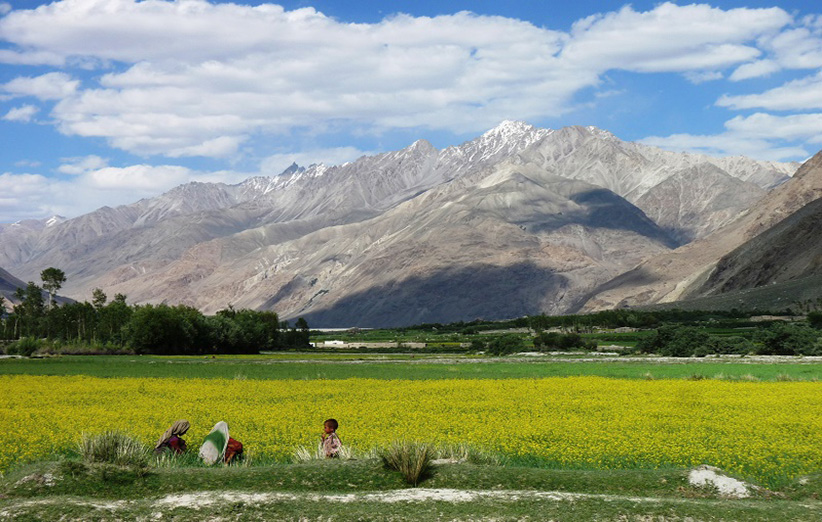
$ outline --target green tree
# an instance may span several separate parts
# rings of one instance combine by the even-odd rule
[[[766,355],[819,355],[820,345],[819,339],[821,336],[818,330],[803,325],[777,322],[757,333],[757,340],[762,344],[757,350],[757,354]]]
[[[822,312],[818,311],[808,313],[807,317],[808,323],[809,321],[810,326],[816,329],[822,329]]]
[[[53,267],[49,267],[41,272],[41,278],[43,282],[43,288],[49,293],[49,300],[48,307],[51,308],[53,301],[53,297],[66,281],[65,273],[61,270]]]
[[[150,305],[139,306],[135,309],[129,322],[125,328],[125,334],[129,344],[137,351],[141,353],[172,354],[202,354],[209,350],[213,343],[209,335],[208,324],[204,317],[197,309],[181,305],[173,307],[161,304],[156,306]]]
[[[92,303],[95,309],[99,310],[104,307],[107,301],[107,296],[102,289],[98,288],[94,288],[92,291]]]
[[[133,308],[129,306],[125,303],[125,297],[120,294],[116,295],[124,297],[121,299],[116,298],[104,307],[98,310],[98,317],[96,336],[99,341],[105,343],[114,343],[120,345],[126,344],[123,335],[123,329],[129,322],[133,313]]]
[[[522,338],[515,334],[508,334],[497,336],[488,343],[486,351],[492,355],[506,355],[522,351],[524,344]]]
[[[45,310],[43,300],[42,289],[33,282],[29,282],[25,290],[18,288],[15,294],[21,302],[15,306],[13,312],[19,320],[19,327],[16,334],[20,336],[42,336],[41,328]]]

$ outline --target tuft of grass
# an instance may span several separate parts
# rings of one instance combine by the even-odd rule
[[[149,464],[149,449],[138,440],[120,431],[107,431],[96,435],[84,434],[79,445],[79,452],[85,462],[92,464],[112,464],[118,466],[146,469]]]
[[[432,461],[435,457],[436,451],[432,445],[424,443],[408,441],[395,441],[389,446],[378,451],[381,460],[385,468],[399,472],[407,483],[416,487],[418,483],[431,475],[432,469]]]
[[[303,463],[319,460],[326,460],[325,454],[321,446],[319,445],[313,450],[303,446],[297,448],[292,455],[292,462]],[[368,459],[375,458],[375,454],[374,450],[365,452],[355,451],[351,446],[342,445],[337,454],[339,460],[356,460],[360,458]]]
[[[468,462],[474,464],[492,465],[497,466],[506,465],[507,459],[503,454],[483,450],[464,444],[451,444],[449,445],[437,445],[435,453],[437,459],[444,459],[458,463]]]

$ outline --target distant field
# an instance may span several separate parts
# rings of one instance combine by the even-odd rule
[[[0,359],[0,375],[85,375],[97,377],[166,377],[240,379],[336,379],[359,378],[386,379],[495,379],[588,376],[634,379],[696,379],[709,378],[739,380],[822,380],[822,363],[801,358],[768,362],[752,358],[720,360],[715,359],[641,360],[599,356],[602,360],[589,357],[558,356],[491,358],[446,355],[403,355],[279,353],[257,356],[177,357],[143,356],[67,356],[39,359]]]

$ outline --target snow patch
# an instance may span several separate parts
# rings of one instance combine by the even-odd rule
[[[723,475],[721,470],[711,466],[704,465],[690,471],[689,476],[689,482],[692,486],[701,487],[713,487],[722,495],[733,498],[746,498],[750,496],[750,492],[747,484],[739,480]]]

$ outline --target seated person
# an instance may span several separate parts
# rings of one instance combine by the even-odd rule
[[[155,454],[160,454],[169,450],[176,454],[181,454],[185,452],[187,448],[185,440],[181,438],[189,429],[190,423],[186,420],[176,420],[170,428],[165,431],[156,444],[154,450]]]
[[[243,447],[242,443],[233,438],[229,437],[224,456],[224,463],[228,465],[243,459]]]

